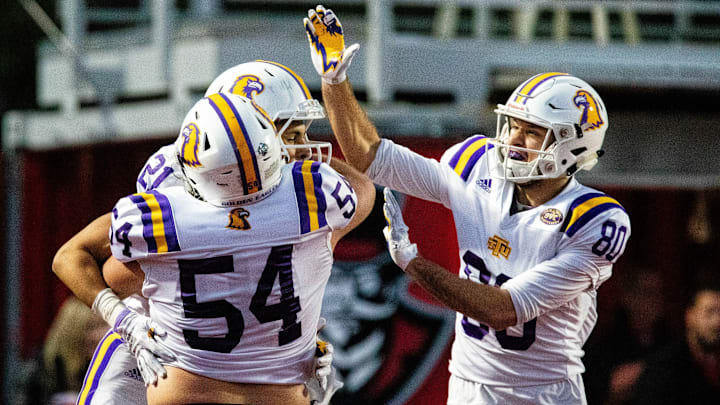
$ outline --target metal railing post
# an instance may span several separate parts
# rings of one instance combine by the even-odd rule
[[[367,0],[367,13],[368,17],[367,28],[367,42],[366,51],[367,55],[366,74],[366,89],[369,102],[376,105],[381,104],[390,100],[390,94],[385,84],[384,59],[384,43],[391,40],[390,27],[392,14],[391,2],[380,0]]]

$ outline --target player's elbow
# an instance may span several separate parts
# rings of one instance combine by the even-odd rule
[[[358,197],[358,212],[356,215],[360,216],[360,222],[367,218],[373,209],[376,197],[376,191],[374,183],[366,176],[362,175],[355,187],[356,193]]]
[[[518,320],[513,301],[508,291],[504,289],[494,287],[493,289],[489,291],[492,296],[491,304],[485,310],[484,318],[485,318],[487,325],[496,330],[502,330],[517,324]]]
[[[495,330],[503,330],[509,327],[513,326],[517,324],[517,317],[513,309],[512,311],[501,311],[491,316],[487,323],[488,323],[488,326]]]
[[[350,148],[345,154],[349,164],[361,173],[365,173],[375,159],[377,151],[380,145],[380,139],[376,134],[373,139],[369,140],[365,139],[360,139],[356,145]]]
[[[69,260],[71,255],[69,247],[65,244],[58,250],[53,258],[52,264],[51,266],[53,273],[59,277],[63,274],[65,269],[67,269],[67,264]]]

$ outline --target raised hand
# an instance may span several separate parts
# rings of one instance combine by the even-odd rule
[[[303,20],[309,42],[313,64],[316,70],[325,82],[332,84],[337,84],[346,80],[346,73],[353,57],[359,48],[359,44],[354,44],[346,49],[342,25],[331,9],[325,9],[322,5],[318,5],[314,10],[308,10],[308,17]]]

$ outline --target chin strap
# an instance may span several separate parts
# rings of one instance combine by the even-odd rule
[[[567,172],[568,176],[572,175],[576,172],[580,170],[591,170],[598,162],[599,158],[604,155],[605,151],[601,149],[596,152],[589,155],[583,158],[578,160],[575,164],[568,168]]]

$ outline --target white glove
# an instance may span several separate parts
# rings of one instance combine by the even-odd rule
[[[310,394],[311,401],[311,405],[327,405],[335,392],[344,386],[344,383],[339,379],[337,371],[332,365],[334,348],[331,343],[321,340],[318,335],[316,340],[315,363],[315,376],[306,383]],[[321,317],[318,324],[317,330],[318,334],[326,324],[326,319]]]
[[[401,210],[391,190],[387,186],[384,190],[384,196],[385,202],[383,206],[384,215],[388,225],[383,229],[383,233],[388,243],[388,249],[393,260],[404,272],[410,261],[418,256],[417,245],[409,241],[408,226],[404,223]]]
[[[316,70],[325,82],[331,84],[337,84],[346,80],[346,72],[351,63],[353,57],[359,48],[360,44],[354,44],[346,48],[341,24],[331,9],[325,9],[322,5],[318,5],[315,10],[308,10],[308,17],[303,20],[310,46],[312,62]]]
[[[100,314],[107,323],[113,326],[113,330],[119,334],[131,352],[136,358],[139,369],[146,385],[156,384],[158,377],[166,378],[167,373],[161,361],[169,362],[175,360],[175,356],[156,338],[163,338],[168,334],[158,326],[151,318],[137,313],[126,307],[110,288],[106,288],[99,293],[95,299],[92,308],[96,313]]]
[[[327,378],[330,374],[332,370],[332,362],[334,349],[331,343],[322,340],[317,334],[316,339],[315,364],[315,377],[318,381],[320,386],[324,391],[327,387]],[[318,334],[322,330],[326,324],[325,318],[321,317],[318,322],[317,331]]]
[[[330,372],[326,378],[326,388],[321,388],[319,378],[311,378],[306,384],[310,395],[311,405],[328,405],[335,392],[344,386],[344,383],[340,380],[339,375],[335,367],[329,366]]]

